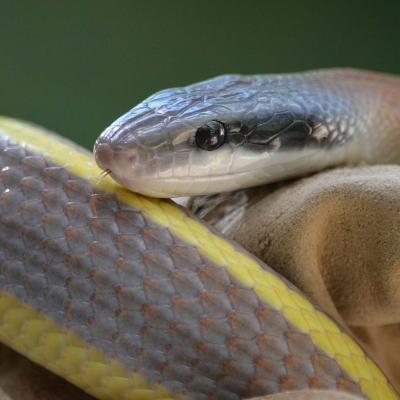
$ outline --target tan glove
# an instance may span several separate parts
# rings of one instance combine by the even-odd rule
[[[361,400],[360,397],[343,392],[338,391],[322,390],[302,390],[300,391],[295,391],[287,392],[265,396],[251,399],[252,400]]]
[[[225,226],[231,237],[286,277],[336,320],[344,322],[363,344],[372,357],[378,362],[396,387],[400,388],[400,166],[378,166],[349,169],[335,169],[290,184],[243,191],[232,200],[214,201],[214,209],[207,209],[205,203],[192,207],[218,227]],[[224,222],[218,225],[218,220]]]

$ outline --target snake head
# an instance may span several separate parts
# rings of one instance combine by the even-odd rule
[[[131,190],[155,197],[171,197],[206,194],[233,190],[273,181],[318,169],[333,155],[332,144],[344,142],[351,126],[347,124],[332,122],[339,111],[346,118],[346,99],[337,98],[325,79],[318,78],[322,73],[307,74],[243,76],[239,75],[225,75],[183,88],[168,89],[154,94],[117,120],[101,134],[95,145],[94,150],[96,161],[103,170],[107,170],[114,179]]]

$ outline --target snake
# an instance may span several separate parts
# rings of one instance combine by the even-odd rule
[[[192,196],[271,182],[340,164],[396,162],[397,77],[361,71],[339,69],[293,74],[244,76],[227,75],[186,87],[162,91],[147,99],[108,127],[95,143],[94,158],[90,152],[44,128],[7,117],[0,117],[0,341],[99,399],[137,400],[208,399],[236,400],[294,390],[330,389],[351,393],[367,399],[400,399],[399,395],[382,372],[349,333],[304,296],[296,287],[246,250],[166,197]]]

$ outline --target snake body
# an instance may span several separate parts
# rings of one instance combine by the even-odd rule
[[[320,388],[342,390],[372,399],[395,399],[400,398],[385,377],[354,340],[288,282],[235,243],[224,238],[171,202],[143,197],[124,189],[107,176],[100,179],[100,170],[86,151],[50,132],[15,120],[0,118],[0,224],[0,340],[100,399],[238,399],[290,390]],[[124,153],[120,142],[111,149],[122,154],[132,163],[131,153]]]

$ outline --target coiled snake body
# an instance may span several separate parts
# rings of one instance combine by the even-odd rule
[[[0,340],[99,398],[110,399],[238,399],[296,389],[321,388],[344,390],[370,399],[395,399],[399,397],[379,369],[347,334],[284,279],[237,245],[207,227],[171,202],[143,197],[132,193],[115,183],[107,176],[99,178],[100,170],[86,151],[42,129],[6,118],[0,118],[0,161],[0,219],[2,227],[0,234]],[[255,107],[242,123],[227,118],[228,107],[223,104],[219,94],[232,104],[235,93],[266,86],[260,78],[224,78],[193,87],[197,99],[194,104],[188,96],[193,89],[178,89],[184,96],[171,99],[170,92],[162,92],[132,111],[107,130],[97,143],[96,161],[115,179],[147,194],[170,195],[203,193],[215,190],[217,186],[205,184],[205,177],[215,172],[221,190],[230,190],[238,185],[225,178],[221,168],[227,168],[228,176],[244,180],[252,166],[257,166],[257,182],[275,179],[270,173],[260,173],[270,165],[280,178],[341,162],[357,162],[361,159],[345,157],[364,155],[368,162],[395,161],[397,155],[389,142],[396,115],[389,107],[395,108],[395,78],[348,71],[327,73],[323,100],[318,115],[294,100],[285,108],[285,93],[279,94],[286,82],[300,82],[296,99],[314,95],[325,80],[324,73],[278,77],[271,92],[265,91],[251,104],[265,103],[270,92],[270,105],[278,108],[277,113]],[[216,163],[200,172],[204,156],[218,158],[218,150],[222,154]],[[382,140],[368,138],[367,130],[382,127]],[[303,156],[296,159],[300,169],[285,172],[285,168],[297,164],[289,158],[304,150]],[[159,165],[169,157],[170,172]],[[182,165],[187,156],[193,163],[190,168]],[[348,85],[349,99],[339,96]],[[360,94],[357,113],[351,108]],[[256,155],[265,159],[261,164],[254,164]],[[261,114],[266,117],[267,124],[260,123]],[[335,155],[324,162],[322,155]],[[304,162],[317,161],[313,168]],[[279,160],[286,163],[284,168],[277,165]]]

